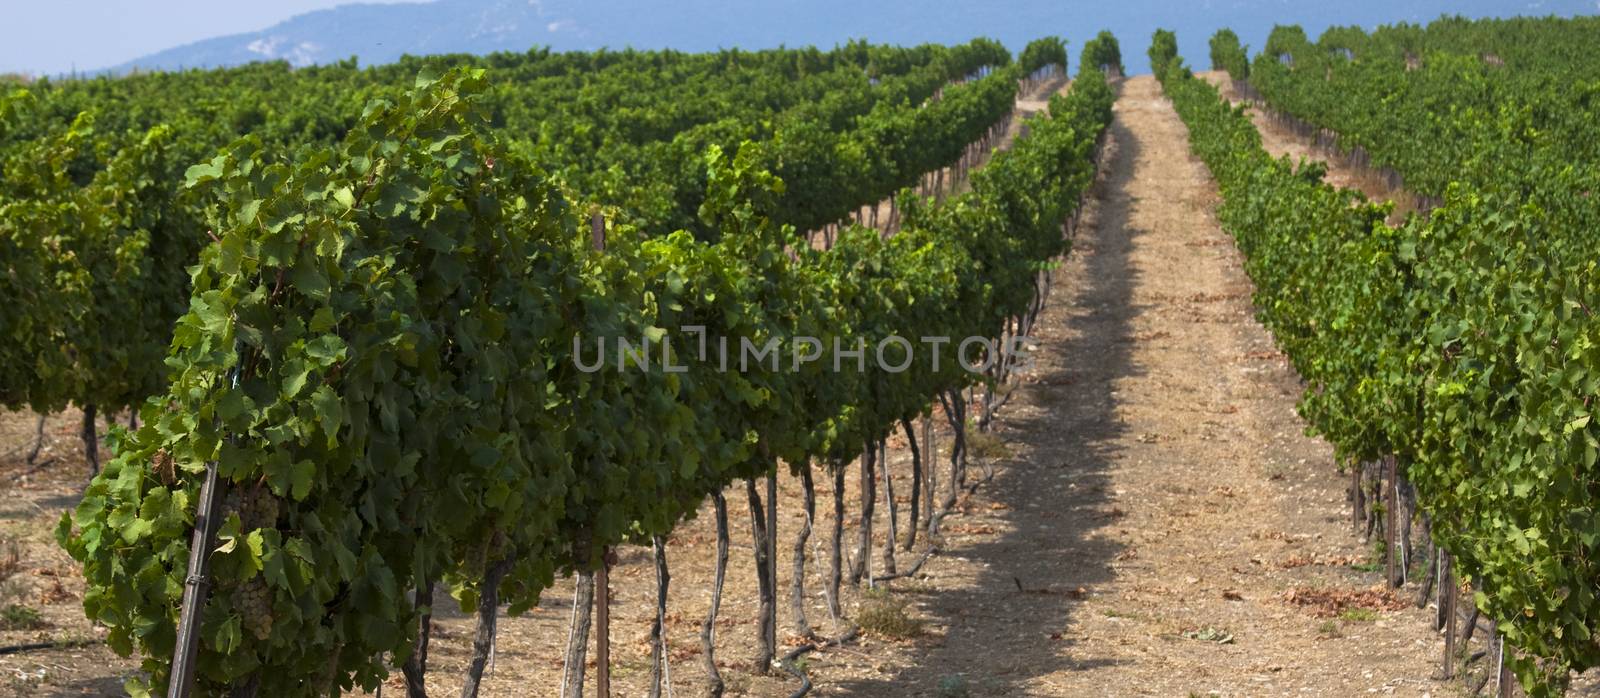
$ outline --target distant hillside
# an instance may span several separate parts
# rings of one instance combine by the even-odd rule
[[[520,51],[539,45],[561,50],[636,47],[702,51],[728,47],[755,48],[808,45],[830,46],[855,37],[884,43],[959,42],[979,35],[996,38],[1015,48],[1043,34],[1066,35],[1075,46],[1104,27],[1118,33],[1131,71],[1144,71],[1144,50],[1156,23],[1178,31],[1184,53],[1193,64],[1204,60],[1206,40],[1217,27],[1232,26],[1246,42],[1259,46],[1274,23],[1302,23],[1313,35],[1329,24],[1373,24],[1401,21],[1425,22],[1447,12],[1475,17],[1520,14],[1592,14],[1599,8],[1594,0],[1541,0],[1528,4],[1478,0],[1354,0],[1342,3],[1287,3],[1280,0],[1203,0],[1175,5],[1147,0],[1112,3],[1078,3],[1062,0],[983,2],[976,0],[767,0],[763,1],[709,0],[441,0],[412,4],[353,4],[300,15],[261,31],[221,37],[180,46],[112,67],[111,71],[225,66],[263,60],[285,60],[300,67],[358,56],[362,64],[391,62],[403,54]]]

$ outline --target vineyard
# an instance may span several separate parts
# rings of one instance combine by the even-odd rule
[[[77,695],[931,695],[1562,694],[1600,660],[1593,397],[1600,385],[1593,321],[1600,72],[1594,19],[1444,20],[1424,26],[1276,30],[1255,57],[1231,29],[1210,37],[1210,74],[1192,73],[1169,30],[1150,37],[1151,76],[1125,77],[1118,38],[1101,31],[1070,63],[1066,41],[1042,37],[1015,55],[998,42],[695,53],[635,50],[411,57],[383,66],[281,64],[16,84],[0,100],[0,478],[15,495],[0,514],[0,693]]]

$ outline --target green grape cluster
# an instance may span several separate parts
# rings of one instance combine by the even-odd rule
[[[235,610],[240,614],[244,630],[250,633],[255,639],[264,641],[271,637],[273,624],[272,609],[272,593],[261,577],[255,577],[231,591],[231,601]]]
[[[281,506],[279,498],[274,495],[269,487],[258,485],[233,488],[224,499],[221,510],[224,518],[230,515],[237,516],[241,522],[241,528],[245,531],[266,528],[276,528]],[[157,465],[160,460],[158,453]]]

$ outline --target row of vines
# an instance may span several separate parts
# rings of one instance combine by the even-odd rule
[[[831,52],[552,54],[421,59],[364,71],[351,64],[291,72],[272,66],[38,86],[0,99],[0,252],[12,270],[0,325],[7,337],[0,394],[7,406],[136,408],[137,418],[112,434],[114,456],[59,527],[59,541],[85,566],[87,610],[119,653],[139,653],[146,674],[128,685],[134,693],[196,687],[202,694],[307,695],[375,687],[399,665],[414,696],[424,693],[430,605],[440,587],[478,615],[478,634],[462,693],[474,695],[491,650],[499,607],[525,612],[561,574],[592,594],[614,546],[652,545],[665,575],[665,536],[710,497],[722,524],[725,487],[744,481],[757,530],[765,665],[775,659],[775,475],[782,466],[809,484],[819,465],[841,495],[847,466],[861,457],[862,521],[871,522],[875,454],[887,436],[940,403],[957,428],[950,488],[963,486],[964,388],[1005,379],[1005,351],[1036,317],[1110,117],[1111,89],[1098,69],[1117,54],[1109,34],[1094,41],[1094,62],[1013,145],[970,174],[970,192],[925,200],[908,187],[963,161],[1010,113],[1019,85],[1065,73],[1064,44],[1036,41],[1017,64],[994,42],[900,50],[854,44]],[[987,368],[973,373],[951,358],[878,341],[888,337],[988,337],[970,357]],[[901,208],[894,235],[841,221],[886,198]],[[704,339],[776,349],[733,371]],[[838,611],[843,502],[836,500],[828,600]],[[850,581],[894,578],[869,569],[870,526],[864,525]],[[585,633],[575,635],[565,686],[583,685]],[[839,232],[823,251],[807,235],[827,225]],[[936,528],[931,487],[925,509],[907,520]],[[871,362],[833,353],[865,341]],[[269,96],[311,87],[282,110]],[[183,85],[192,108],[161,101]],[[757,106],[716,113],[749,94]],[[422,72],[405,90],[395,75]]]
[[[1300,413],[1353,470],[1357,506],[1365,505],[1364,463],[1382,464],[1377,506],[1387,510],[1389,558],[1407,564],[1400,530],[1410,530],[1408,499],[1414,501],[1438,556],[1425,562],[1426,584],[1439,583],[1440,626],[1449,628],[1444,675],[1453,672],[1456,646],[1455,575],[1468,583],[1473,607],[1466,638],[1480,612],[1506,644],[1488,659],[1513,671],[1529,695],[1559,694],[1573,671],[1600,664],[1600,645],[1593,640],[1600,614],[1595,464],[1600,445],[1590,414],[1600,379],[1600,325],[1594,321],[1596,232],[1600,230],[1591,142],[1578,122],[1593,109],[1592,18],[1468,22],[1449,18],[1430,26],[1383,28],[1369,37],[1357,29],[1331,29],[1319,44],[1308,43],[1300,29],[1279,27],[1249,68],[1242,68],[1236,36],[1214,38],[1212,60],[1261,92],[1268,106],[1336,133],[1344,149],[1364,151],[1374,167],[1394,168],[1418,193],[1439,198],[1432,209],[1393,227],[1384,222],[1392,208],[1322,182],[1323,167],[1270,158],[1243,107],[1231,107],[1175,58],[1159,77],[1190,132],[1192,148],[1216,177],[1224,199],[1218,213],[1245,255],[1259,316],[1306,382]]]

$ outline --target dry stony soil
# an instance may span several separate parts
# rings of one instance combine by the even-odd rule
[[[1204,167],[1188,154],[1187,132],[1152,78],[1121,81],[1101,176],[1034,336],[1039,348],[976,454],[973,477],[991,476],[944,521],[939,552],[917,574],[870,593],[847,588],[840,622],[830,619],[822,594],[833,495],[830,477],[818,477],[818,510],[804,602],[817,632],[832,636],[870,607],[879,618],[857,641],[811,653],[803,662],[819,696],[1264,696],[1455,695],[1454,686],[1431,679],[1442,644],[1428,629],[1432,611],[1413,607],[1414,588],[1388,592],[1370,563],[1371,549],[1351,530],[1342,479],[1325,444],[1309,436],[1294,409],[1300,382],[1252,316],[1251,287],[1232,242],[1215,221],[1216,189]],[[11,575],[0,602],[38,610],[38,621],[0,626],[1,646],[48,640],[83,640],[78,646],[0,655],[0,695],[115,695],[137,662],[112,655],[80,611],[82,579],[51,537],[56,520],[74,505],[88,472],[76,440],[79,415],[72,411],[50,417],[40,466],[25,464],[35,417],[19,413],[0,415],[0,534],[0,570]],[[756,599],[749,516],[742,486],[728,490],[733,546],[717,636],[717,659],[731,695],[788,696],[799,681],[753,667]],[[706,687],[698,631],[709,604],[715,536],[709,507],[671,536],[668,630],[672,693],[697,696]],[[485,693],[494,696],[555,696],[571,609],[572,584],[563,581],[528,615],[502,619]],[[649,666],[647,636],[653,614],[654,573],[648,549],[629,548],[612,574],[614,694],[644,695]],[[469,651],[473,620],[441,596],[430,664],[430,691],[454,694]],[[785,474],[779,483],[780,642],[799,643],[787,632],[793,536],[803,523],[798,482]],[[909,451],[895,438],[889,451],[903,520],[910,484]],[[1263,128],[1273,152],[1309,152],[1289,136]],[[940,428],[936,447],[947,456],[952,434]],[[875,528],[881,546],[887,523],[881,504]],[[397,696],[405,689],[396,677],[383,692]],[[852,472],[848,515],[857,511]],[[847,544],[857,531],[852,517],[845,525]]]

